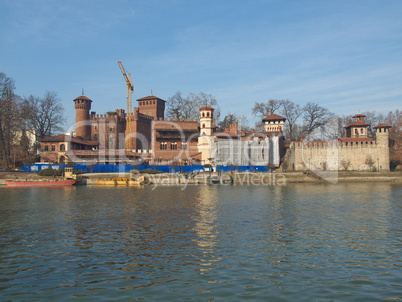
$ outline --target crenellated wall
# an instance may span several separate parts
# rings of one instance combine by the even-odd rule
[[[344,170],[367,171],[389,171],[389,148],[387,143],[377,139],[376,141],[368,142],[345,142],[337,141],[315,142],[291,142],[284,159],[284,169],[297,171],[308,170]]]

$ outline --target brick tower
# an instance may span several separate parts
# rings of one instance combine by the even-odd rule
[[[91,138],[91,134],[90,115],[89,113],[91,108],[91,104],[92,100],[83,95],[74,99],[75,106],[76,112],[76,137],[80,137],[83,139],[89,139]]]

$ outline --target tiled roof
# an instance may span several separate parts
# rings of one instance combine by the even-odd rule
[[[286,119],[286,118],[276,114],[270,114],[272,115],[268,115],[262,120],[265,121],[277,120],[281,120],[285,121]]]
[[[350,137],[343,137],[338,139],[342,142],[372,142],[374,141],[370,138],[366,137],[348,138]]]
[[[389,128],[393,127],[389,125],[384,123],[382,123],[378,124],[378,125],[374,127],[374,129],[379,128]]]
[[[199,122],[197,121],[158,121],[153,123],[153,126],[155,130],[164,131],[176,131],[183,130],[184,132],[189,131],[198,131],[199,126]]]
[[[84,145],[97,146],[99,142],[95,141],[88,141],[80,139],[75,137],[71,137],[70,135],[62,134],[59,135],[47,138],[40,140],[40,142],[71,142]]]
[[[80,96],[74,99],[74,101],[77,100],[88,100],[92,102],[92,100],[87,97],[83,95]]]
[[[366,127],[371,125],[369,124],[368,124],[362,121],[357,121],[353,122],[344,127],[344,128],[348,128],[353,126],[356,127]]]
[[[214,111],[214,108],[213,108],[209,106],[205,106],[199,109],[201,110],[205,110]]]
[[[156,99],[159,100],[166,102],[166,101],[162,99],[155,96],[151,96],[153,95],[149,96],[147,96],[136,100],[139,101],[154,100]]]

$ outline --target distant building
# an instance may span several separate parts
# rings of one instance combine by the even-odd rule
[[[368,128],[370,125],[365,122],[365,115],[359,114],[354,116],[355,120],[354,122],[344,127],[346,131],[345,137],[341,137],[336,141],[314,141],[308,142],[304,141],[298,142],[291,142],[290,146],[286,154],[284,164],[284,169],[297,171],[306,170],[340,170],[371,171],[390,171],[389,144],[389,130],[392,126],[382,123],[374,127],[375,131],[375,140],[368,137]]]

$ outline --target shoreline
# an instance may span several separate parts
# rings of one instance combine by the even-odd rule
[[[342,172],[319,171],[316,173],[309,171],[307,172],[262,173],[238,172],[240,173],[222,173],[222,179],[227,180],[223,185],[227,185],[232,182],[235,185],[285,185],[289,183],[330,183],[334,184],[344,182],[383,182],[402,183],[402,172]],[[156,174],[147,174],[154,185],[206,185],[210,184],[209,179],[210,173],[204,172],[191,179],[186,179],[184,175],[164,173]],[[5,180],[24,180],[28,181],[35,180],[47,180],[62,179],[62,177],[42,177],[34,173],[12,172],[2,172],[0,175],[0,185],[5,186]],[[92,185],[97,186],[96,180],[104,179],[111,179],[114,177],[128,177],[128,173],[88,173],[83,175],[83,180],[79,185]],[[217,178],[217,173],[211,173],[211,177]]]

